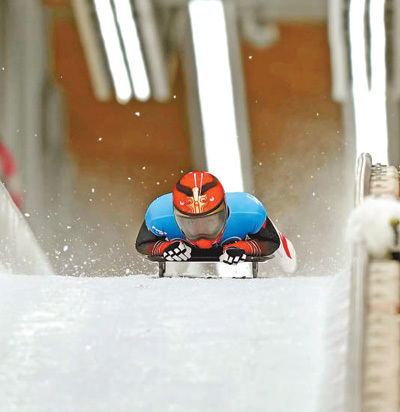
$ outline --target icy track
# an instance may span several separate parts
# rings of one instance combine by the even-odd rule
[[[318,388],[323,361],[322,332],[324,299],[331,277],[304,277],[261,279],[218,279],[156,278],[141,276],[114,278],[81,278],[46,276],[0,275],[0,410],[10,412],[84,412],[89,411],[164,412],[168,411],[197,412],[211,411],[232,412],[314,412],[317,407]]]

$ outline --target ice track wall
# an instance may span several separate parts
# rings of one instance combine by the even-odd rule
[[[400,302],[400,266],[398,261],[387,258],[383,259],[373,258],[363,244],[356,244],[354,249],[350,298],[350,324],[348,370],[348,406],[345,411],[358,412],[400,412],[399,396],[400,389],[399,372],[400,337],[398,323],[399,319],[398,310]],[[399,200],[399,173],[397,168],[391,166],[373,165],[371,156],[363,153],[358,160],[357,169],[356,196],[356,206],[362,203],[366,195],[377,197],[384,195],[391,196],[395,200]]]
[[[322,380],[318,411],[323,412],[400,412],[400,360],[400,341],[399,318],[400,296],[400,262],[393,259],[390,246],[383,258],[376,258],[376,253],[369,249],[367,244],[361,237],[353,240],[351,271],[338,274],[332,280],[331,288],[327,291],[325,321],[325,337],[327,358]],[[355,200],[355,213],[368,210],[374,215],[378,211],[372,208],[376,201],[399,202],[399,171],[395,167],[372,164],[372,157],[368,154],[362,154],[358,159],[356,171]],[[374,238],[378,235],[377,228],[381,231],[386,228],[378,225],[373,228],[363,221],[363,230],[369,231],[373,230]],[[389,208],[383,219],[376,219],[379,224],[388,224],[386,219],[394,216]],[[385,210],[389,205],[385,202]]]
[[[54,273],[48,261],[46,256],[40,247],[27,222],[24,217],[13,202],[9,194],[2,183],[0,183],[0,272],[6,272],[16,274],[32,274],[49,275]]]

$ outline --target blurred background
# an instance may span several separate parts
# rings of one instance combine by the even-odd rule
[[[133,245],[148,205],[156,197],[170,191],[181,174],[198,169],[208,170],[220,178],[227,191],[247,191],[258,196],[281,231],[293,241],[298,253],[302,275],[333,271],[345,263],[342,226],[352,205],[354,169],[357,153],[377,147],[374,161],[399,165],[398,131],[399,1],[390,0],[0,0],[0,70],[0,138],[4,148],[3,179],[22,210],[58,273],[68,275],[107,276],[157,272],[156,268],[136,253]]]

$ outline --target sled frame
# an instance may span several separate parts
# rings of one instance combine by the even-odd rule
[[[260,263],[264,262],[273,258],[273,256],[264,256],[258,257],[248,256],[244,262],[251,263],[252,265],[252,278],[258,278],[259,264]],[[158,274],[160,278],[164,277],[166,272],[166,268],[167,262],[163,257],[159,256],[149,256],[148,259],[153,262],[158,262],[159,270]],[[197,262],[210,263],[219,263],[219,257],[198,257],[196,258],[192,258],[186,261],[182,262],[183,263]],[[169,263],[180,263],[178,262],[172,261]]]

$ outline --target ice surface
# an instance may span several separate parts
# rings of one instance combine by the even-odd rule
[[[156,278],[141,276],[113,278],[90,278],[1,275],[0,283],[0,410],[9,412],[78,411],[152,411],[289,412],[313,412],[316,408],[316,401],[322,366],[322,310],[326,288],[330,281],[330,277],[300,277],[245,280],[233,279],[218,279]]]
[[[324,306],[322,315],[323,321],[323,332],[322,336],[323,348],[323,370],[318,396],[319,412],[335,412],[348,410],[349,382],[350,377],[348,365],[349,359],[349,336],[351,305],[350,299],[351,289],[351,280],[350,271],[347,270],[330,277],[330,283],[326,284],[325,291]]]

